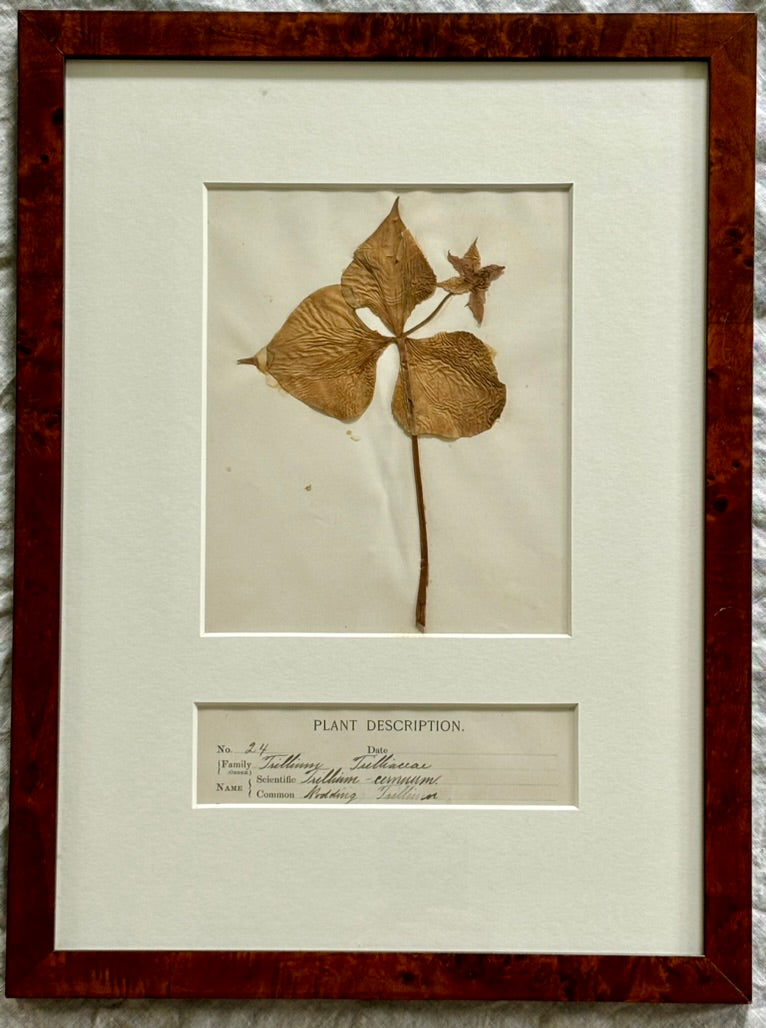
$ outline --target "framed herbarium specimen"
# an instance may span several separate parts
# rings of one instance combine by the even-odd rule
[[[7,991],[15,996],[517,999],[743,1003],[750,992],[750,526],[755,18],[748,15],[442,15],[69,11],[20,11],[17,501]]]

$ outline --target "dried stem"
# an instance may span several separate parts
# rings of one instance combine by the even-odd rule
[[[448,301],[454,294],[447,293],[432,312],[420,322],[411,328],[407,330],[407,335],[409,335],[423,327],[433,319],[438,314]]]
[[[414,434],[411,438],[413,463],[417,502],[420,543],[420,570],[415,614],[416,627],[420,632],[425,632],[426,620],[426,598],[429,570],[427,530],[423,490],[420,466],[419,447],[418,437]]]
[[[410,424],[413,465],[418,515],[420,546],[420,570],[415,615],[416,629],[425,633],[426,617],[426,597],[429,571],[426,518],[420,463],[419,444],[416,432],[416,424],[407,351],[407,337],[403,336],[396,339],[399,351],[402,379]]]
[[[396,341],[399,345],[402,340],[408,338],[414,332],[422,328],[437,316],[437,315],[454,294],[449,293],[444,296],[431,313],[414,326],[408,329],[400,336],[393,335],[386,337],[382,337],[387,341]],[[254,358],[247,360],[241,360],[237,363],[254,363]]]

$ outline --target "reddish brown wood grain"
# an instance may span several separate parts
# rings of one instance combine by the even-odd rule
[[[9,847],[8,928],[7,941],[9,987],[18,969],[36,965],[52,950],[54,908],[58,711],[58,670],[61,465],[63,237],[63,58],[34,28],[20,24],[18,179],[18,251],[17,416],[14,647],[10,808],[14,843]]]
[[[751,982],[751,732],[750,727],[751,557],[753,230],[755,110],[748,86],[755,80],[755,40],[743,29],[717,48],[710,60],[709,213],[707,297],[706,486],[705,509],[705,953],[736,983]]]
[[[748,15],[619,15],[585,14],[579,16],[498,14],[390,14],[235,13],[201,14],[106,12],[37,11],[24,13],[45,37],[65,54],[81,57],[115,56],[122,57],[353,59],[586,59],[695,58],[703,60],[754,18]]]
[[[17,503],[7,993],[16,996],[268,997],[607,1000],[738,1003],[747,1000],[750,985],[750,517],[755,50],[755,17],[748,15],[555,15],[237,14],[28,11],[20,15]],[[705,625],[705,957],[685,957],[467,954],[64,952],[54,950],[59,632],[63,271],[63,148],[64,60],[76,57],[164,58],[454,60],[689,59],[707,61],[710,71],[710,138],[706,440]]]
[[[199,952],[56,952],[35,968],[29,982],[20,982],[16,994],[35,996],[145,997],[164,998],[268,997],[297,998],[517,1000],[734,1003],[743,1001],[740,991],[706,958],[404,953],[259,952],[249,953]]]

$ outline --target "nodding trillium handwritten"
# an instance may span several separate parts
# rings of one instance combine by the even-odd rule
[[[392,399],[392,415],[411,440],[419,524],[421,561],[415,612],[415,627],[425,632],[427,587],[429,571],[426,521],[418,441],[419,436],[434,436],[449,440],[477,435],[492,427],[505,407],[506,389],[498,378],[491,351],[477,336],[465,331],[441,332],[426,338],[413,336],[440,313],[452,296],[468,294],[467,305],[479,325],[483,320],[487,290],[505,269],[497,264],[482,266],[476,240],[461,258],[448,253],[448,259],[457,274],[440,282],[400,215],[398,197],[386,218],[356,250],[339,283],[323,287],[306,297],[294,310],[270,342],[252,357],[239,360],[273,377],[285,391],[320,412],[346,422],[360,417],[370,404],[374,392],[377,360],[392,342],[399,350],[400,368]],[[446,292],[428,316],[409,328],[406,324],[415,307],[433,295],[438,288]],[[386,336],[368,328],[355,312],[364,307],[376,315],[391,334]]]

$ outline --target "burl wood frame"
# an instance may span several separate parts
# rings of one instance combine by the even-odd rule
[[[148,13],[29,11],[19,15],[18,296],[18,412],[11,818],[8,919],[7,993],[12,996],[173,997],[268,997],[599,1000],[740,1003],[748,999],[751,979],[750,814],[750,498],[756,17],[749,15],[476,15]],[[709,68],[709,208],[707,311],[705,598],[705,714],[704,957],[333,952],[63,952],[54,948],[61,530],[63,242],[64,72],[67,58],[422,60],[702,60]]]

